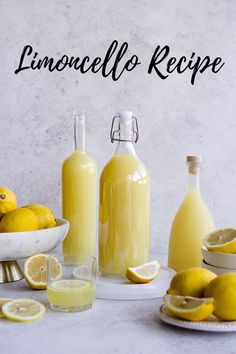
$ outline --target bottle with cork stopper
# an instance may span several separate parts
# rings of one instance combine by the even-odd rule
[[[215,229],[213,218],[204,200],[200,191],[200,178],[199,180],[200,167],[202,160],[201,156],[186,156],[186,162],[188,167],[189,181],[187,193],[182,203],[175,216],[171,229],[169,243],[168,266],[177,271],[193,267],[200,267],[202,258],[201,253],[201,248],[203,244],[203,240],[206,235]]]

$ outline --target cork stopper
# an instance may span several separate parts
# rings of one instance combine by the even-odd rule
[[[202,163],[202,157],[200,156],[187,156],[186,158],[186,162],[188,165],[189,169],[189,173],[193,174],[197,174],[199,172],[201,161]]]

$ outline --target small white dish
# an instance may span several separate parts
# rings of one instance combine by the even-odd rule
[[[175,271],[167,267],[161,267],[160,271],[157,277],[152,281],[148,283],[144,284],[136,284],[132,283],[125,277],[111,277],[105,276],[101,274],[98,278],[96,285],[96,296],[98,299],[115,300],[144,300],[149,299],[160,298],[165,295],[166,292],[169,287],[170,282],[172,278],[176,273]]]
[[[56,226],[52,228],[38,230],[32,231],[20,232],[16,232],[0,233],[0,261],[5,261],[14,260],[31,256],[35,254],[47,252],[57,246],[63,241],[67,234],[69,229],[69,221],[62,219],[56,219]]]
[[[226,268],[228,268],[236,271],[236,254],[231,254],[216,252],[208,251],[206,247],[204,246],[202,246],[201,253],[202,251],[203,258],[207,264],[217,267]]]
[[[232,332],[236,331],[236,321],[222,321],[218,319],[214,316],[212,315],[207,319],[203,321],[195,322],[193,322],[181,319],[178,318],[169,311],[165,305],[161,305],[159,312],[160,319],[166,323],[179,327],[187,329],[200,331],[217,332]]]
[[[202,260],[202,264],[201,262],[202,268],[203,268],[211,271],[217,275],[223,274],[236,272],[236,268],[235,270],[233,269],[227,268],[217,267],[210,265],[204,260]]]

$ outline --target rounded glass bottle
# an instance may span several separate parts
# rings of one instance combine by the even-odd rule
[[[99,229],[99,263],[100,271],[105,274],[116,275],[124,275],[128,267],[137,266],[149,260],[150,226],[150,181],[149,174],[144,164],[137,156],[134,149],[134,144],[138,139],[138,130],[137,121],[131,112],[125,111],[119,113],[117,117],[113,118],[111,133],[111,142],[117,141],[118,142],[115,154],[103,169],[100,179]]]

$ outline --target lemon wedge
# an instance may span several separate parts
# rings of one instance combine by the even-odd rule
[[[0,298],[0,318],[4,317],[3,313],[2,312],[2,306],[6,303],[12,300],[13,299],[4,298]]]
[[[34,300],[28,299],[16,299],[18,300],[13,300],[6,303],[2,306],[2,312],[3,314],[7,319],[19,322],[29,322],[40,319],[42,318],[46,311],[45,306],[38,302]]]
[[[135,267],[130,267],[127,269],[126,276],[128,279],[135,283],[147,283],[154,279],[158,274],[160,270],[160,265],[159,263],[156,259],[155,261],[149,262],[139,266]]]
[[[25,278],[32,289],[46,289],[47,285],[47,260],[48,256],[44,254],[39,254],[30,257],[27,259],[24,265],[24,272]],[[57,279],[61,276],[62,272],[62,266],[56,257],[54,257],[50,256],[51,267],[50,265],[51,272],[50,276],[56,280]],[[54,263],[54,265],[51,264]]]
[[[170,295],[166,295],[162,298],[167,308],[175,315],[180,318],[195,322],[197,321],[201,321],[209,317],[213,313],[214,309],[214,298],[198,298],[186,296]]]
[[[227,253],[236,253],[236,229],[230,228],[226,228],[224,229],[217,230],[213,232],[212,232],[205,237],[204,242],[204,243],[206,247],[209,251]]]

